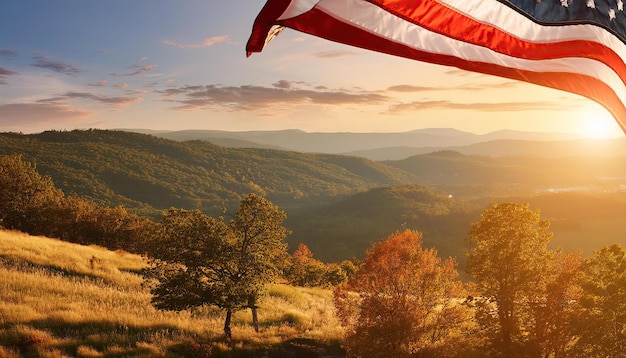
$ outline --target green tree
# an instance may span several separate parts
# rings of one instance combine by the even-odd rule
[[[248,194],[242,201],[234,219],[229,226],[234,237],[234,255],[233,259],[237,264],[233,275],[233,279],[242,281],[241,285],[247,288],[248,307],[252,310],[254,328],[258,332],[257,302],[266,284],[273,281],[281,275],[281,270],[287,257],[285,239],[289,232],[282,224],[286,217],[286,212],[280,210],[264,197],[254,194]]]
[[[338,316],[345,331],[345,346],[350,357],[399,357],[426,356],[441,357],[454,356],[461,352],[467,355],[472,348],[471,337],[475,332],[473,316],[469,308],[459,303],[459,297],[466,297],[462,284],[457,278],[454,259],[442,261],[435,250],[422,248],[422,236],[419,232],[407,230],[393,235],[383,242],[376,244],[368,252],[358,271],[343,285],[336,287],[334,294]]]
[[[171,209],[164,217],[157,230],[154,242],[151,246],[150,254],[153,258],[149,277],[157,279],[152,288],[154,306],[162,309],[181,310],[206,305],[214,305],[226,311],[224,331],[227,338],[231,338],[230,323],[232,312],[248,307],[252,308],[256,329],[256,303],[262,292],[264,285],[270,282],[279,275],[280,263],[286,253],[286,246],[283,241],[288,232],[281,224],[286,215],[264,198],[251,194],[243,199],[234,220],[227,224],[222,218],[216,219],[196,210]]]
[[[476,279],[478,292],[483,299],[481,307],[486,311],[481,317],[490,317],[490,308],[495,307],[497,311],[494,347],[501,355],[510,357],[524,351],[529,339],[529,330],[525,323],[532,321],[531,303],[538,301],[545,291],[554,253],[546,247],[552,236],[549,230],[549,221],[540,219],[540,210],[532,211],[527,204],[505,203],[493,205],[482,213],[480,221],[472,223],[471,229],[466,239],[471,248],[467,260],[466,271]],[[481,323],[489,330],[494,322],[487,319]]]
[[[576,344],[575,351],[578,357],[626,357],[626,253],[622,245],[614,244],[595,252],[593,257],[587,260],[583,265],[583,276],[581,280],[581,286],[583,290],[582,296],[580,301],[582,309],[578,319],[578,327],[580,336]]]
[[[56,189],[50,177],[41,176],[36,170],[35,166],[31,163],[24,161],[20,155],[0,156],[0,225],[8,229],[14,229],[36,234],[43,234],[44,227],[42,219],[47,218],[43,214],[52,206],[56,205],[63,195],[61,191]]]

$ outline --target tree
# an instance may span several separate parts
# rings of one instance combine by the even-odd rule
[[[301,243],[296,249],[294,253],[291,257],[286,269],[285,275],[291,284],[299,286],[308,286],[312,287],[324,285],[327,271],[326,265],[317,259],[313,258],[313,254],[307,246]]]
[[[336,288],[334,294],[339,319],[345,330],[345,346],[350,357],[369,357],[452,356],[459,351],[467,352],[473,323],[471,311],[457,300],[465,295],[462,284],[458,280],[454,260],[441,261],[435,249],[422,249],[422,235],[418,232],[408,230],[391,235],[383,242],[374,245],[368,252],[358,271],[343,285]]]
[[[164,217],[157,230],[150,254],[153,258],[149,277],[156,279],[151,290],[153,297],[152,302],[159,309],[183,310],[204,305],[214,305],[226,311],[224,327],[225,336],[230,339],[231,335],[230,323],[232,312],[248,307],[252,308],[256,328],[256,302],[262,292],[263,286],[278,276],[280,263],[286,252],[286,246],[283,241],[288,232],[281,224],[286,215],[264,198],[251,194],[243,199],[234,220],[227,224],[223,218],[215,219],[197,210],[171,209]]]
[[[583,265],[583,276],[581,280],[581,285],[583,292],[580,301],[582,309],[578,319],[578,326],[580,337],[576,343],[575,352],[582,357],[626,357],[626,253],[622,245],[614,244],[595,252],[593,257],[585,261]]]
[[[33,164],[23,161],[21,155],[0,156],[0,225],[8,229],[14,229],[36,234],[42,234],[42,227],[41,218],[45,218],[43,212],[56,203],[62,198],[63,194],[60,190],[56,189],[50,177],[40,175]]]
[[[264,286],[279,276],[287,255],[284,240],[288,234],[288,230],[282,226],[286,216],[285,212],[280,210],[265,198],[255,194],[249,194],[242,201],[235,218],[229,225],[234,237],[234,260],[238,263],[233,275],[243,281],[242,285],[247,286],[248,290],[248,306],[252,311],[254,328],[258,332],[257,308],[256,304]]]
[[[531,338],[534,342],[534,356],[562,358],[568,354],[576,337],[575,326],[576,313],[580,310],[580,301],[582,290],[579,284],[582,273],[581,268],[583,260],[579,252],[568,252],[563,254],[559,252],[551,268],[544,273],[550,277],[542,295],[537,295],[538,300],[531,302],[531,306],[533,317]]]
[[[467,239],[471,249],[468,256],[466,269],[476,280],[479,293],[483,299],[482,309],[489,310],[494,304],[497,312],[495,349],[505,356],[513,356],[521,351],[523,346],[528,340],[529,331],[522,323],[531,321],[530,302],[536,302],[545,291],[554,253],[546,247],[553,234],[549,230],[549,221],[540,219],[540,210],[532,211],[527,204],[504,203],[506,204],[494,204],[482,213],[480,221],[473,223]],[[489,326],[492,322],[485,322],[485,327]],[[487,312],[483,317],[489,317]]]

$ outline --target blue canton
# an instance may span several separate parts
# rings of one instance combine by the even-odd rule
[[[545,24],[552,24],[556,25],[578,23],[592,23],[610,30],[619,37],[624,42],[626,42],[626,15],[624,12],[624,0],[498,0],[505,4],[511,5],[524,13],[538,22]]]

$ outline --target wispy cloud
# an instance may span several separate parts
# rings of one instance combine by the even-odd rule
[[[209,85],[203,86],[186,86],[158,91],[169,101],[180,104],[176,109],[187,110],[193,110],[205,108],[216,108],[226,110],[250,111],[263,109],[276,104],[291,105],[304,104],[341,105],[359,104],[364,105],[374,105],[389,102],[391,98],[377,93],[352,90],[322,90],[305,86],[301,83],[283,80],[274,84],[274,87],[269,87],[248,85],[236,87],[232,86]],[[181,95],[182,99],[173,99]]]
[[[357,52],[351,51],[324,51],[322,52],[316,52],[311,54],[315,57],[322,58],[337,58],[350,56],[357,55]]]
[[[191,43],[183,44],[177,43],[173,41],[167,40],[161,42],[166,45],[184,49],[191,48],[198,48],[209,47],[219,43],[221,43],[229,41],[229,36],[224,35],[222,36],[217,36],[204,39],[202,42],[196,43]]]
[[[61,125],[79,122],[89,117],[92,113],[63,104],[55,103],[14,103],[10,104],[4,104],[0,105],[0,125],[6,130],[41,130],[49,128],[57,128]]]
[[[137,97],[108,96],[107,96],[84,92],[68,92],[63,95],[56,98],[71,99],[84,99],[103,104],[112,105],[119,108],[125,107],[131,104],[141,102],[143,98]]]
[[[130,86],[126,83],[122,83],[114,86],[121,89],[125,89],[129,87]]]
[[[88,86],[93,87],[103,87],[107,85],[107,81],[105,80],[101,80],[91,84],[88,84]]]
[[[418,86],[405,84],[397,85],[392,86],[387,88],[387,91],[396,92],[403,92],[407,93],[416,92],[441,91],[450,91],[454,90],[469,91],[475,91],[493,89],[513,88],[519,85],[519,82],[511,81],[504,82],[493,84],[484,83],[486,84],[450,86],[435,87],[431,86]]]
[[[17,72],[11,71],[3,67],[0,67],[0,85],[6,85],[7,83],[5,80],[6,77],[15,75],[19,74]]]
[[[111,75],[116,76],[137,76],[149,71],[150,71],[157,67],[158,66],[154,64],[152,65],[148,65],[144,66],[135,64],[131,66],[130,65],[129,69],[134,69],[134,71],[127,73],[120,74],[114,73]]]
[[[19,52],[15,50],[5,49],[0,49],[0,56],[9,57],[17,57],[19,54]]]
[[[395,92],[416,92],[437,91],[444,89],[442,88],[434,87],[422,86],[418,86],[402,84],[403,85],[395,85],[387,88],[388,91]]]
[[[60,61],[52,60],[44,56],[36,56],[32,58],[37,61],[31,66],[47,69],[56,72],[68,75],[74,76],[82,72],[77,68],[71,64],[64,62]]]
[[[416,101],[408,103],[395,104],[389,107],[389,113],[395,114],[415,111],[432,109],[453,110],[469,110],[485,112],[529,111],[539,110],[562,111],[571,109],[571,106],[566,106],[561,103],[547,102],[548,101],[522,102],[480,103],[459,103],[446,100],[438,101]]]

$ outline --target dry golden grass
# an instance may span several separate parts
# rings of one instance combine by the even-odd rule
[[[32,356],[37,357],[194,357],[203,356],[240,357],[287,352],[313,357],[324,354],[341,356],[342,351],[339,347],[342,332],[335,317],[330,290],[297,288],[285,285],[269,285],[267,297],[260,304],[259,317],[261,328],[257,334],[250,325],[252,317],[248,311],[237,312],[233,318],[233,343],[221,340],[224,314],[216,308],[208,307],[191,312],[185,311],[179,313],[155,310],[150,303],[150,296],[139,273],[146,263],[140,256],[118,251],[109,251],[99,247],[78,245],[41,237],[33,237],[19,233],[0,231],[0,357]]]

